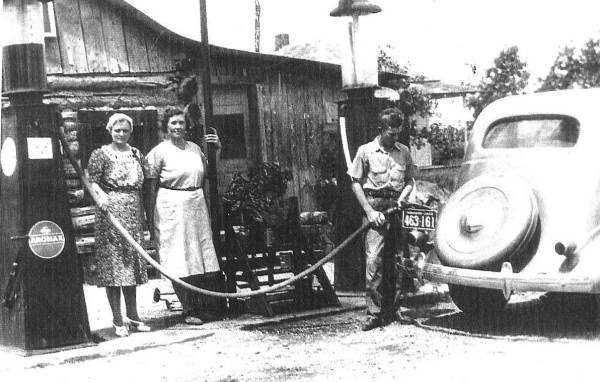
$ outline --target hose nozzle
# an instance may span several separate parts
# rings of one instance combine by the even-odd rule
[[[560,241],[555,244],[555,252],[560,255],[568,257],[573,255],[576,251],[577,249],[577,245],[575,242],[571,241],[564,241],[562,242]]]

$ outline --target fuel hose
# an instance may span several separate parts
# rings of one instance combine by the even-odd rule
[[[366,222],[351,234],[341,243],[328,254],[305,270],[284,281],[268,287],[245,292],[219,292],[196,287],[171,274],[165,269],[148,254],[139,243],[137,243],[116,217],[109,211],[105,211],[110,222],[130,245],[137,251],[139,255],[153,267],[167,278],[182,287],[194,292],[209,296],[224,298],[244,298],[262,295],[281,289],[313,273],[318,269],[337,255],[358,236],[368,228],[370,224]],[[86,175],[84,173],[70,150],[68,145],[61,132],[58,135],[62,145],[63,149],[85,188],[89,193],[96,204],[99,205],[99,198]],[[383,214],[388,214],[394,212],[397,208],[392,208]]]

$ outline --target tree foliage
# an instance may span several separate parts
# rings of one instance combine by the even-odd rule
[[[380,47],[378,53],[378,70],[382,72],[386,72],[398,74],[405,74],[408,70],[407,66],[400,64],[387,52],[393,48],[389,44],[384,47]]]
[[[530,74],[526,69],[527,64],[519,58],[518,47],[514,46],[502,51],[494,61],[494,66],[486,70],[486,74],[482,81],[478,92],[467,100],[467,106],[473,109],[475,118],[480,114],[484,107],[496,100],[504,97],[508,95],[514,95],[523,93],[528,81]]]
[[[460,128],[456,128],[450,125],[443,127],[437,123],[432,123],[429,128],[425,127],[417,134],[411,138],[412,144],[419,148],[423,146],[428,141],[431,145],[434,165],[445,164],[450,160],[463,158],[466,141],[465,130]]]
[[[410,85],[400,92],[400,98],[397,102],[397,107],[403,112],[405,121],[408,122],[410,117],[417,115],[424,117],[431,114],[433,102],[423,91],[421,87],[417,86],[410,86]]]
[[[559,53],[542,84],[539,91],[557,90],[575,88],[587,88],[600,86],[600,39],[589,39],[581,49],[577,50],[573,47],[566,47]]]
[[[386,51],[392,48],[389,45],[384,48],[379,48],[378,63],[378,67],[380,71],[385,71],[398,74],[404,74],[404,77],[399,77],[390,81],[385,85],[398,91],[400,99],[388,105],[399,108],[403,115],[403,131],[400,138],[400,142],[408,146],[410,145],[410,131],[412,116],[417,115],[424,117],[432,113],[433,103],[430,97],[423,92],[422,86],[417,83],[424,80],[424,76],[418,76],[411,78],[406,74],[408,70],[407,66],[402,66]]]

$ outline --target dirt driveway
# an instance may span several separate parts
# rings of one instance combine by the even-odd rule
[[[261,320],[242,327],[231,321],[211,323],[198,327],[185,326],[171,319],[164,322],[165,327],[152,333],[136,334],[127,339],[111,340],[100,345],[106,350],[101,357],[87,356],[65,358],[60,362],[39,358],[20,368],[4,364],[0,366],[1,380],[88,381],[123,381],[127,380],[154,381],[355,381],[372,380],[385,381],[400,380],[439,381],[520,381],[597,380],[597,358],[600,348],[594,327],[589,322],[589,312],[586,305],[576,299],[536,298],[530,299],[516,299],[504,314],[482,320],[468,317],[456,311],[450,302],[408,307],[406,313],[416,320],[414,325],[395,324],[368,332],[360,332],[364,311],[352,310],[336,315],[264,326],[257,325]],[[153,336],[153,346],[135,346],[142,336]],[[111,345],[111,341],[131,341],[131,346]]]

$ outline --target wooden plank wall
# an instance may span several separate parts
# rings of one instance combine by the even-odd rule
[[[56,24],[61,60],[61,68],[63,74],[88,73],[87,57],[86,53],[82,27],[82,21],[80,16],[78,3],[76,3],[72,0],[57,0],[54,5],[56,20]]]
[[[129,72],[130,70],[128,56],[125,41],[125,34],[123,28],[123,22],[120,14],[114,7],[104,6],[101,9],[101,13],[104,37],[105,41],[110,42],[110,49],[106,49],[109,68],[109,73]]]
[[[47,74],[115,73],[132,73],[169,72],[175,69],[175,59],[184,57],[183,40],[172,34],[157,32],[135,19],[133,15],[117,9],[108,2],[93,0],[54,0],[57,34],[57,38],[46,38]]]
[[[301,211],[310,211],[316,209],[313,186],[319,175],[318,163],[326,118],[325,103],[334,101],[342,97],[339,91],[341,80],[332,69],[323,70],[315,64],[300,67],[289,65],[271,71],[265,75],[264,83],[258,88],[259,104],[262,108],[260,115],[261,128],[260,135],[265,138],[262,145],[268,152],[263,156],[266,160],[278,162],[284,167],[293,171],[293,179],[288,193],[299,197]]]
[[[341,99],[341,73],[336,68],[328,65],[322,67],[316,63],[306,63],[299,61],[273,61],[246,57],[240,58],[230,51],[213,55],[212,76],[214,84],[254,82],[251,93],[255,96],[256,112],[250,127],[257,138],[250,149],[259,151],[250,156],[265,162],[279,162],[284,169],[292,170],[293,179],[288,189],[288,196],[299,196],[301,211],[316,210],[313,186],[319,175],[319,160],[326,121],[326,104]]]
[[[87,65],[90,72],[108,72],[108,66],[107,51],[105,43],[100,7],[101,3],[95,0],[79,0],[79,10],[82,23],[83,35],[85,43],[85,48]]]

